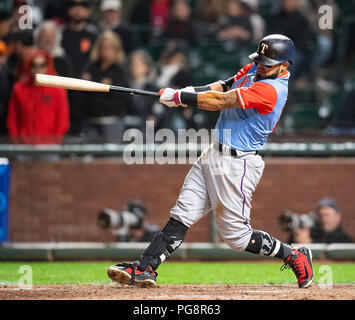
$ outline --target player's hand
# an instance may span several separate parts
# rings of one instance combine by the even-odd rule
[[[180,97],[181,95],[181,90],[177,90],[170,88],[164,88],[166,89],[161,89],[159,92],[160,97],[159,101],[163,104],[167,105],[169,107],[176,107],[182,104],[181,103]]]

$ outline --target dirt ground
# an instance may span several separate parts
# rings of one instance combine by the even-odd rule
[[[213,285],[159,285],[154,288],[139,288],[118,284],[103,285],[41,285],[35,286],[31,289],[26,289],[13,286],[0,285],[0,300],[7,300],[86,300],[90,299],[107,300],[215,300],[324,300],[355,300],[355,284],[336,284],[325,289],[316,284],[307,289],[300,289],[295,285],[223,285],[219,284]]]

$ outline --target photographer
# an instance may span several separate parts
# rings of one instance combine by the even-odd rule
[[[106,208],[102,210],[98,213],[98,223],[101,228],[105,229],[109,228],[116,237],[116,242],[150,242],[156,233],[160,231],[160,228],[156,225],[150,224],[146,219],[147,210],[138,199],[127,204],[122,211],[117,211],[112,209]]]
[[[289,242],[294,243],[324,243],[328,244],[333,243],[353,243],[353,238],[344,231],[341,224],[342,215],[336,201],[331,198],[323,198],[317,203],[316,214],[300,215],[298,219],[302,222],[301,220],[308,221],[304,224],[300,223],[295,223],[291,230],[291,234]]]

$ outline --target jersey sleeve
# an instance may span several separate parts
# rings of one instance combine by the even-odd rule
[[[242,109],[255,108],[259,114],[267,114],[272,112],[276,104],[277,100],[277,92],[275,88],[271,84],[264,82],[260,81],[255,83],[249,87],[242,87],[235,89]]]

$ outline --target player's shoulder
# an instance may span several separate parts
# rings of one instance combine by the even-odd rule
[[[256,66],[254,62],[251,63],[246,65],[242,67],[234,77],[233,76],[234,81],[236,81],[238,80],[249,72],[252,71],[253,68],[256,68]]]
[[[275,78],[277,79],[265,79],[255,82],[254,85],[256,85],[265,92],[268,91],[268,92],[273,91],[277,93],[277,95],[279,95],[283,92],[288,92],[288,87],[287,82],[283,81],[284,80],[279,80],[279,78]]]
[[[238,88],[243,91],[247,91],[251,90],[252,92],[256,93],[261,97],[269,96],[274,98],[276,99],[278,95],[278,91],[279,91],[277,86],[275,86],[273,82],[267,81],[270,79],[265,79],[267,80],[260,80],[255,82],[249,87],[244,87]]]
[[[259,92],[263,92],[263,95],[269,95],[277,98],[283,100],[283,99],[287,99],[288,93],[288,82],[284,79],[277,77],[279,78],[273,79],[265,79],[255,82],[254,85],[256,85],[257,84]]]

